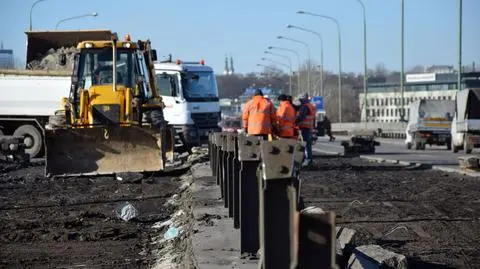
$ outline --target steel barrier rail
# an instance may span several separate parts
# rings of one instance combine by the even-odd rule
[[[257,137],[220,132],[209,135],[209,155],[212,169],[215,174],[216,180],[223,194],[224,204],[228,209],[229,217],[233,217],[234,229],[240,229],[240,251],[242,256],[257,256],[259,248],[261,254],[260,267],[264,269],[291,268],[321,268],[335,268],[329,265],[335,262],[335,239],[334,235],[335,223],[333,213],[320,213],[311,211],[298,213],[299,194],[301,182],[299,178],[300,167],[304,157],[305,143],[297,140],[283,139],[272,141],[265,141]]]
[[[257,177],[257,171],[260,164],[260,138],[252,136],[248,137],[243,135],[239,135],[238,140],[240,168],[239,174],[240,206],[239,212],[240,218],[240,250],[242,255],[256,256],[258,250],[260,246],[259,243],[259,189]]]
[[[262,268],[268,268],[287,269],[291,268],[293,259],[293,224],[294,214],[297,208],[296,189],[295,191],[294,183],[297,179],[299,169],[295,160],[295,141],[280,140],[270,142],[262,141],[261,146],[261,154],[262,164],[261,174],[259,178],[260,192],[260,239],[262,252],[261,262]]]

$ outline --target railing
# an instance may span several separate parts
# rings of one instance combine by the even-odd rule
[[[228,216],[233,219],[233,227],[240,230],[240,251],[242,255],[256,256],[260,252],[260,263],[262,269],[319,268],[336,268],[335,261],[335,215],[331,212],[324,212],[320,210],[310,210],[298,212],[299,194],[301,183],[299,176],[301,164],[304,158],[305,144],[297,140],[286,139],[269,141],[253,136],[238,135],[233,133],[219,132],[209,134],[209,153],[212,172],[220,189],[225,208],[228,208]]]

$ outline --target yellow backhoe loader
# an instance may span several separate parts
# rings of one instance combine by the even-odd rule
[[[46,176],[66,176],[111,174],[125,172],[163,171],[168,157],[173,158],[174,138],[173,129],[166,124],[163,118],[163,102],[156,90],[153,63],[156,59],[156,51],[151,49],[149,41],[132,42],[127,35],[124,41],[119,41],[115,33],[110,40],[81,41],[77,46],[78,52],[75,56],[69,97],[62,98],[62,108],[54,116],[50,117],[45,133],[46,157]]]

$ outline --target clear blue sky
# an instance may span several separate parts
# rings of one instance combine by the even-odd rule
[[[340,21],[342,29],[343,69],[347,71],[359,72],[363,70],[362,40],[363,36],[361,10],[356,0],[242,0],[234,1],[206,0],[202,1],[194,0],[139,0],[135,1],[119,0],[46,0],[35,7],[33,13],[33,29],[53,29],[57,21],[64,18],[97,11],[100,16],[68,21],[61,25],[61,29],[109,29],[118,32],[120,37],[129,32],[133,39],[150,38],[160,57],[172,53],[174,57],[186,60],[197,60],[202,58],[218,72],[223,72],[225,53],[233,55],[237,72],[244,73],[259,70],[256,66],[268,45],[294,47],[306,59],[306,49],[299,45],[275,38],[279,34],[302,40],[310,44],[313,59],[319,61],[319,42],[316,36],[284,28],[286,24],[295,24],[321,32],[325,40],[325,69],[338,71],[336,29],[331,22],[318,18],[294,14],[297,10],[302,9],[335,17]],[[447,64],[457,66],[457,0],[405,0],[405,43],[405,63],[407,68],[417,65]],[[373,68],[377,63],[384,63],[388,69],[400,69],[400,0],[364,0],[367,10],[368,48],[368,65]],[[23,61],[25,54],[25,36],[23,32],[28,28],[30,7],[34,0],[0,0],[0,39],[6,48],[14,49],[14,53]],[[463,62],[470,64],[474,61],[480,66],[480,0],[464,0],[464,31]]]

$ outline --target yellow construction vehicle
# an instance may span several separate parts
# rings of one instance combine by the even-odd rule
[[[124,41],[119,41],[115,33],[110,40],[81,41],[77,46],[78,52],[75,56],[69,97],[64,98],[61,110],[50,118],[45,133],[46,157],[46,176],[68,176],[133,172],[159,171],[164,170],[167,158],[173,156],[174,140],[173,129],[166,124],[163,118],[163,102],[156,90],[153,63],[156,59],[156,51],[151,49],[150,41],[132,42],[127,35]]]

